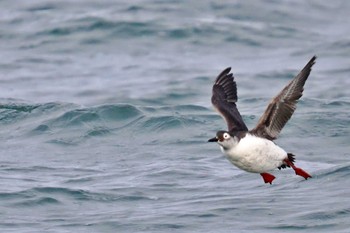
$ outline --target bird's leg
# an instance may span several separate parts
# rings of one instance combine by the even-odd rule
[[[295,174],[303,177],[306,179],[313,177],[307,173],[307,172],[302,169],[295,166],[293,162],[292,163],[289,159],[285,159],[284,162],[285,162],[287,166],[289,166],[293,168],[295,172]]]
[[[261,177],[262,176],[265,183],[269,183],[272,184],[272,182],[275,178],[276,177],[271,174],[267,173],[260,173]]]

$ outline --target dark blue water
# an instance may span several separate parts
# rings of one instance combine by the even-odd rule
[[[26,2],[0,1],[0,10],[0,232],[345,232],[350,232],[350,98],[349,93],[350,52],[349,1],[237,1],[231,2],[209,1],[55,1],[40,0]],[[239,98],[238,107],[249,128],[253,128],[269,101],[307,62],[315,54],[319,56],[305,88],[304,94],[295,113],[276,142],[287,151],[296,155],[298,165],[314,176],[306,181],[295,175],[291,169],[274,172],[277,177],[273,185],[265,185],[259,175],[247,173],[233,167],[221,153],[218,146],[205,142],[219,130],[226,128],[225,122],[212,108],[210,103],[211,87],[215,78],[224,68],[231,66],[237,82]]]

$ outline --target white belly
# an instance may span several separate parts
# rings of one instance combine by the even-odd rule
[[[281,148],[269,140],[251,135],[247,134],[244,138],[242,138],[236,146],[228,150],[224,150],[221,146],[223,152],[228,158],[230,162],[236,166],[241,169],[249,172],[260,173],[266,172],[274,169],[282,165],[284,160],[288,157],[286,152]]]

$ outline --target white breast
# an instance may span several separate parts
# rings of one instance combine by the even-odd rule
[[[285,158],[287,158],[287,153],[281,148],[275,144],[271,141],[266,139],[257,137],[253,135],[248,134],[243,138],[242,138],[236,146],[228,150],[221,148],[223,152],[228,158],[230,162],[239,168],[249,172],[260,173],[269,171],[274,169],[282,165]]]

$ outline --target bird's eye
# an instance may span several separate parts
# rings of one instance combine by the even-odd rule
[[[230,137],[231,136],[227,133],[224,133],[223,135],[224,139],[229,139]]]

